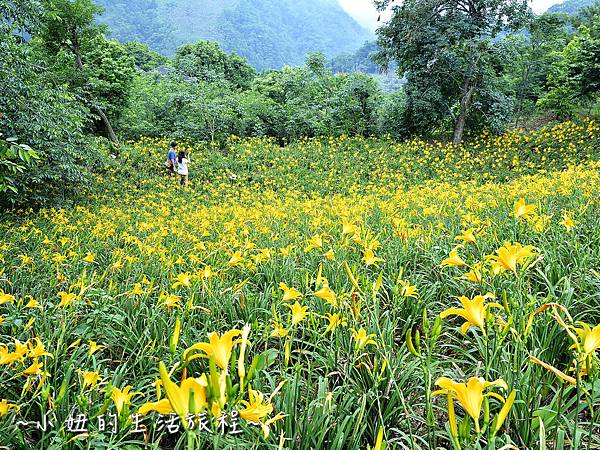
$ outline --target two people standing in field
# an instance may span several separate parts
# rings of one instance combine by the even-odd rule
[[[169,150],[165,164],[171,177],[176,173],[179,177],[181,186],[188,184],[189,174],[188,166],[191,161],[190,156],[181,150],[177,151],[178,143],[173,141]]]

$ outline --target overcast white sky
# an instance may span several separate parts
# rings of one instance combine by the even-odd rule
[[[379,14],[374,8],[372,0],[338,0],[344,9],[353,16],[354,16],[357,21],[367,28],[374,30],[377,26],[377,19]],[[531,0],[531,5],[534,12],[539,13],[546,11],[551,6],[558,3],[561,3],[565,0]]]

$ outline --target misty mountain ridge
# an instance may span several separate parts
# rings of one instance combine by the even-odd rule
[[[309,53],[320,50],[328,57],[355,51],[368,40],[373,38],[373,34],[359,24],[334,0],[207,0],[95,0],[106,9],[99,21],[108,25],[112,36],[123,42],[138,41],[147,44],[154,50],[165,55],[172,55],[179,45],[200,40],[216,40],[227,52],[235,52],[244,57],[259,70],[302,64]]]
[[[547,12],[565,13],[569,14],[573,14],[584,8],[589,7],[593,5],[599,1],[597,0],[567,0],[561,4],[557,4],[549,8]]]

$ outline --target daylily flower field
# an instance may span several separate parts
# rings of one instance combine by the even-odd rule
[[[512,131],[504,135],[471,137],[461,149],[434,142],[355,138],[307,140],[283,146],[268,140],[230,138],[226,151],[191,145],[190,185],[181,187],[162,172],[168,141],[145,140],[123,147],[112,170],[97,178],[89,193],[72,208],[31,211],[3,217],[0,230],[0,448],[143,449],[243,448],[250,449],[577,449],[600,447],[600,124],[569,122],[532,132]]]

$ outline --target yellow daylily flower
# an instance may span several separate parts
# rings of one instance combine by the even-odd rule
[[[343,235],[353,235],[358,232],[359,228],[358,226],[351,222],[346,218],[342,218],[343,225],[342,234]]]
[[[226,332],[221,336],[216,332],[212,332],[208,334],[209,342],[196,343],[183,352],[183,359],[188,362],[198,358],[212,358],[217,366],[226,371],[228,367],[233,347],[242,341],[234,339],[242,334],[242,331],[234,329]],[[199,349],[202,353],[198,353],[189,355]]]
[[[335,254],[333,249],[329,249],[326,253],[323,254],[323,257],[330,261],[334,261],[335,259]]]
[[[521,218],[526,219],[535,213],[536,205],[527,205],[524,199],[522,198],[515,203],[513,212],[515,218]]]
[[[263,434],[264,438],[267,440],[270,434],[270,425],[280,420],[283,420],[286,416],[282,413],[278,413],[277,415],[261,423],[260,424]],[[282,449],[283,440],[281,438],[279,448],[278,450]]]
[[[560,224],[564,226],[569,233],[574,227],[575,227],[576,223],[573,219],[570,218],[568,214],[564,211]]]
[[[264,396],[261,392],[249,389],[249,401],[243,400],[240,403],[246,407],[239,412],[241,418],[251,423],[260,425],[266,440],[269,436],[270,432],[269,426],[275,422],[284,418],[285,416],[281,413],[277,414],[275,417],[265,420],[270,413],[274,410],[269,398],[265,401]]]
[[[165,292],[163,292],[159,297],[159,304],[162,306],[166,307],[167,309],[174,308],[181,308],[180,301],[181,303],[181,299],[182,298],[177,295],[173,294],[169,294]]]
[[[413,297],[415,298],[419,296],[418,290],[416,286],[411,284],[409,281],[401,281],[401,283],[400,283],[402,287],[400,294],[404,297],[408,298]]]
[[[467,383],[460,383],[446,377],[441,377],[434,384],[442,389],[432,393],[432,395],[437,395],[444,394],[449,396],[449,399],[456,399],[461,405],[467,413],[475,422],[477,432],[479,432],[479,419],[481,412],[484,397],[491,396],[498,399],[504,403],[505,400],[497,394],[492,392],[484,394],[484,392],[488,387],[497,386],[506,390],[509,388],[501,378],[491,383],[480,377],[473,377],[469,379]]]
[[[89,348],[88,353],[89,356],[93,355],[94,353],[104,348],[105,346],[97,344],[95,341],[89,341],[88,344]]]
[[[94,263],[96,258],[96,254],[94,253],[88,252],[84,258],[82,260],[88,263]]]
[[[20,355],[19,355],[14,352],[9,352],[8,348],[6,345],[0,344],[0,365],[9,365],[21,358],[20,357]]]
[[[292,287],[288,287],[287,283],[281,282],[280,281],[279,288],[279,289],[283,291],[283,301],[290,301],[298,299],[302,297],[302,294],[296,289]]]
[[[309,313],[308,310],[308,306],[301,306],[297,301],[292,305],[285,305],[290,308],[291,312],[290,311],[291,316],[290,318],[292,326],[296,325],[302,321]]]
[[[98,383],[101,379],[99,372],[95,371],[84,371],[78,368],[77,372],[81,373],[82,379],[82,390],[86,391],[86,388],[94,388]]]
[[[135,283],[133,289],[128,292],[128,294],[133,295],[142,295],[146,293],[142,287],[141,283]]]
[[[206,265],[201,272],[202,279],[203,278],[207,280],[211,278],[214,274],[214,272],[211,267],[210,265]]]
[[[36,357],[34,362],[27,368],[21,373],[24,375],[37,375],[41,374],[44,363],[39,361]]]
[[[2,290],[0,290],[0,305],[7,303],[13,303],[15,302],[15,298],[13,295],[6,293]]]
[[[539,216],[535,215],[531,217],[530,221],[532,221],[532,226],[533,230],[539,233],[543,232],[549,227],[551,220],[551,216],[547,215],[541,215]]]
[[[280,254],[287,257],[290,256],[291,252],[293,251],[294,247],[293,245],[288,245],[288,246],[280,248],[279,251]]]
[[[473,266],[470,271],[464,274],[463,278],[470,281],[474,283],[481,283],[483,279],[482,272],[482,265],[479,263]]]
[[[244,259],[242,256],[240,251],[235,251],[232,255],[229,261],[228,260],[228,265],[233,267],[239,265],[243,263]]]
[[[458,248],[456,247],[449,253],[449,257],[445,259],[441,262],[441,267],[461,267],[466,266],[466,262],[462,259],[458,253]]]
[[[138,411],[140,414],[144,415],[151,411],[156,411],[162,414],[174,412],[179,416],[187,427],[186,419],[189,414],[195,414],[200,412],[208,406],[206,399],[206,387],[209,385],[205,374],[198,378],[186,378],[178,385],[171,380],[167,370],[162,360],[159,364],[160,378],[166,394],[166,398],[156,402],[144,404]]]
[[[585,357],[592,354],[597,350],[600,349],[600,324],[595,326],[593,329],[587,324],[583,322],[578,322],[581,328],[575,328],[574,330],[579,337],[580,341],[580,345]]]
[[[476,240],[473,229],[469,229],[467,230],[463,230],[462,233],[464,234],[455,237],[455,240],[462,240],[464,244],[473,243],[477,242],[476,241]]]
[[[377,346],[377,342],[374,340],[375,334],[368,334],[364,328],[361,328],[357,331],[352,328],[353,338],[355,341],[355,348],[357,352],[363,349],[368,345],[373,345]]]
[[[174,289],[180,286],[187,287],[191,286],[191,275],[188,273],[184,273],[177,275],[176,280],[172,287]]]
[[[135,395],[141,395],[141,392],[131,392],[132,386],[127,386],[122,390],[119,388],[113,386],[111,393],[111,399],[113,400],[115,407],[117,411],[117,415],[120,416],[122,411],[125,406],[131,404],[131,398]]]
[[[255,255],[254,259],[256,264],[258,264],[263,263],[268,261],[272,258],[271,251],[270,249],[260,249],[257,255]]]
[[[13,403],[9,403],[7,399],[4,399],[0,400],[0,417],[6,416],[7,415],[9,411],[18,411],[19,407],[15,404]]]
[[[55,262],[58,265],[66,261],[67,257],[66,255],[63,255],[59,253],[55,253],[52,259],[54,263]]]
[[[22,343],[19,340],[15,339],[14,342],[15,349],[13,353],[14,353],[19,360],[24,359],[28,352],[29,352],[29,349],[27,343],[28,342]]]
[[[71,304],[77,299],[77,295],[73,293],[61,292],[60,291],[57,295],[61,300],[58,306],[64,308],[65,308]]]
[[[328,313],[327,316],[329,323],[325,331],[325,334],[329,332],[334,333],[337,327],[341,325],[342,326],[347,326],[347,320],[344,316],[343,318],[340,313],[336,313],[332,314]]]
[[[243,410],[239,411],[240,417],[249,422],[256,423],[260,423],[261,419],[269,415],[273,410],[272,403],[264,401],[264,396],[261,392],[250,389],[248,391],[250,402],[243,400],[241,402],[245,407]]]
[[[28,255],[22,254],[18,256],[21,261],[21,265],[24,266],[31,265],[34,261],[34,259]]]
[[[288,335],[289,331],[285,329],[281,323],[276,321],[273,321],[272,326],[273,330],[271,333],[271,337],[284,337]]]
[[[497,255],[488,255],[487,257],[491,262],[492,270],[495,275],[507,271],[515,273],[517,272],[517,265],[522,264],[529,258],[537,255],[534,251],[534,247],[530,245],[524,247],[518,243],[511,244],[507,243],[496,251]]]
[[[383,258],[376,257],[372,249],[370,248],[365,248],[363,252],[363,257],[362,259],[365,263],[367,267],[374,265],[377,266],[378,261],[379,262],[384,262]]]
[[[463,318],[465,322],[460,329],[464,335],[472,325],[479,328],[485,333],[485,322],[488,309],[493,307],[503,309],[503,306],[497,303],[489,303],[485,304],[485,300],[491,298],[496,298],[493,294],[487,293],[489,294],[475,296],[472,300],[464,296],[458,298],[464,308],[451,308],[444,311],[439,315],[443,319],[451,315],[457,315]]]
[[[335,292],[326,285],[319,289],[316,293],[315,291],[314,296],[321,299],[326,301],[329,304],[335,307],[337,306],[337,296]]]
[[[38,301],[31,297],[30,297],[26,305],[25,304],[25,308],[31,309],[36,308],[42,308],[42,306]]]
[[[161,415],[167,415],[175,412],[168,398],[164,398],[155,402],[149,402],[145,403],[138,409],[138,413],[142,415],[147,415],[149,412],[154,411],[158,412]]]
[[[46,351],[45,347],[40,338],[37,337],[32,340],[27,342],[28,351],[27,356],[31,358],[36,358],[46,356],[52,357],[52,354]]]
[[[308,245],[305,247],[304,252],[306,253],[313,249],[322,250],[323,246],[323,239],[321,235],[315,235],[308,240]]]

